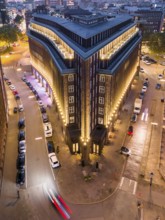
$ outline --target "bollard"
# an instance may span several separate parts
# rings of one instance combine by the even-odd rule
[[[85,161],[83,159],[81,162],[82,167],[86,166],[85,165]]]

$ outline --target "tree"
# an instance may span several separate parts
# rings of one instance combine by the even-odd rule
[[[17,15],[14,20],[15,23],[17,24],[21,24],[22,20],[23,22],[24,17],[19,15]]]
[[[154,33],[150,35],[148,41],[148,45],[149,49],[155,53],[165,53],[165,33]]]
[[[19,33],[18,28],[15,27],[10,25],[7,25],[0,28],[0,41],[6,42],[7,45],[5,45],[9,47],[11,43],[13,43],[18,40],[18,35]]]

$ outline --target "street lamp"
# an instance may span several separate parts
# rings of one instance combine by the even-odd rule
[[[151,188],[152,184],[154,173],[152,171],[150,174],[150,186]]]
[[[159,81],[163,82],[163,92],[165,89],[165,79],[162,79]]]

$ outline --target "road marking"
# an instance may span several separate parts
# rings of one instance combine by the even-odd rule
[[[35,140],[41,140],[42,138],[43,137],[39,137],[35,138]]]
[[[30,99],[34,98],[34,95],[32,95],[27,97]]]
[[[144,112],[142,113],[141,120],[143,121],[147,121],[148,119],[148,108],[145,108]]]
[[[124,177],[122,177],[119,188],[121,188],[122,184],[123,186]]]
[[[119,189],[123,190],[124,191],[130,192],[131,194],[135,195],[137,187],[137,182],[131,179],[124,177],[122,177],[121,180],[119,187]]]
[[[135,195],[137,187],[137,182],[134,183],[133,195]]]
[[[141,207],[141,211],[140,220],[143,220],[143,207]]]

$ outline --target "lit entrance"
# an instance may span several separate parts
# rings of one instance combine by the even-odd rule
[[[73,143],[73,153],[79,153],[79,147],[78,143]]]
[[[93,153],[98,154],[99,154],[99,145],[95,144],[93,144]]]

